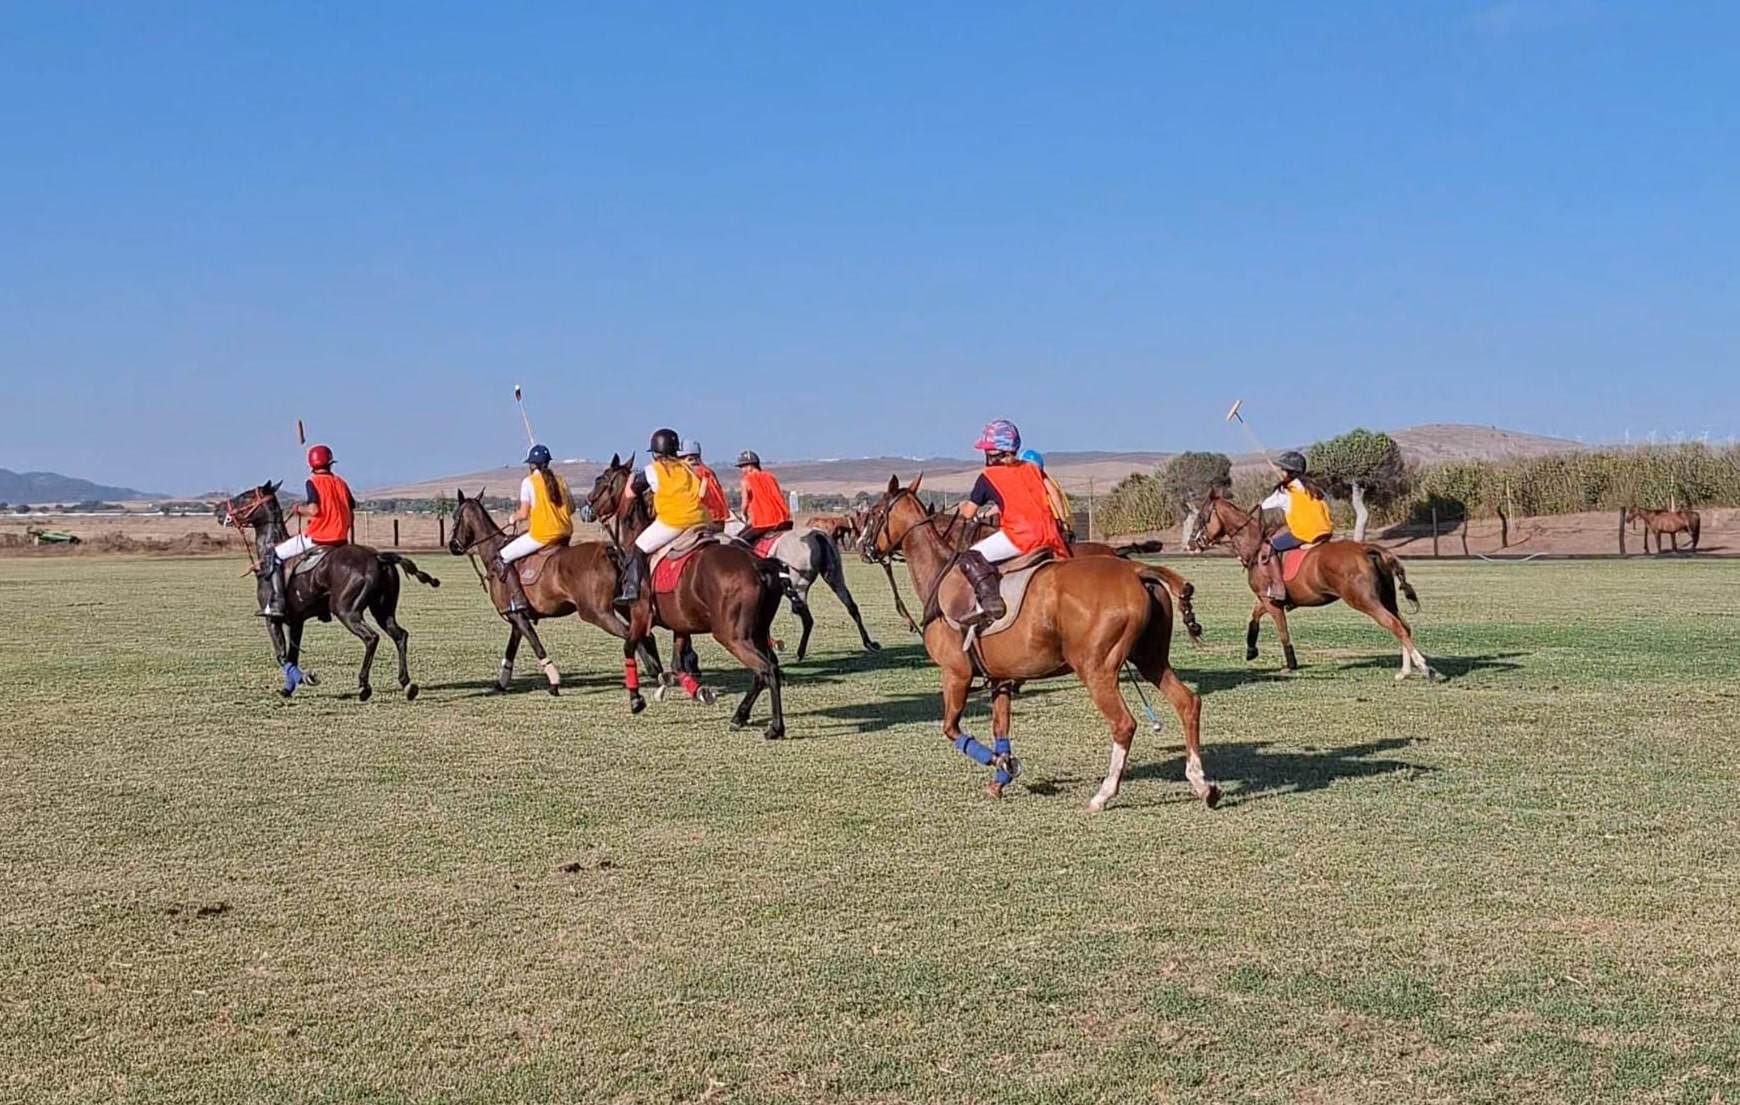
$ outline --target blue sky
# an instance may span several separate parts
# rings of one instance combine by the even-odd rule
[[[535,426],[560,457],[636,449],[659,423],[701,438],[715,457],[751,446],[769,457],[965,454],[984,419],[1011,416],[1044,449],[1243,447],[1220,417],[1236,396],[1265,438],[1302,441],[1352,427],[1463,420],[1603,441],[1647,433],[1740,433],[1736,337],[1740,304],[1740,5],[1586,1],[1199,3],[9,4],[0,47],[0,462],[185,493],[297,472],[292,420],[300,416],[363,485],[513,462],[525,447],[510,388],[524,384]]]

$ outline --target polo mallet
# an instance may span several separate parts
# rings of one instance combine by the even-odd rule
[[[536,445],[536,440],[524,404],[522,390],[517,383],[514,387],[514,396],[519,409],[528,439],[528,446]]]
[[[1226,416],[1225,420],[1231,422],[1236,420],[1252,443],[1270,466],[1274,468],[1274,463],[1270,457],[1268,452],[1242,417],[1241,411],[1242,399],[1235,401]]]
[[[1163,728],[1162,724],[1149,702],[1141,685],[1139,675],[1133,665],[1126,661],[1125,667],[1130,676],[1130,681],[1134,687],[1154,731],[1161,732]]]
[[[301,419],[297,419],[295,424],[297,439],[299,446],[306,445],[306,440],[303,421]]]

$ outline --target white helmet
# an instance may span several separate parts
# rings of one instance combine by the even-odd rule
[[[692,439],[683,442],[679,451],[679,458],[700,460],[702,455],[701,444],[697,441]]]

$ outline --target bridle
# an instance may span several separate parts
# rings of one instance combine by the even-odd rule
[[[223,524],[235,530],[238,535],[243,527],[255,528],[258,524],[253,516],[268,503],[276,503],[276,491],[256,486],[247,501],[238,510],[233,499],[225,502]],[[261,564],[254,547],[244,539],[243,545],[253,571],[258,574]]]
[[[1214,509],[1214,504],[1228,501],[1211,497],[1198,508],[1193,517],[1193,532],[1190,539],[1191,543],[1199,543],[1198,548],[1207,548],[1225,541],[1229,541],[1253,525],[1258,526],[1259,554],[1263,535],[1261,525],[1261,508],[1247,514],[1242,522],[1230,527],[1222,520],[1223,532],[1211,542],[1205,536],[1208,519],[1212,517],[1218,519]],[[1249,561],[1241,556],[1240,561],[1247,568],[1256,561],[1254,555]]]

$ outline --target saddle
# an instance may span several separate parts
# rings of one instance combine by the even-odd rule
[[[287,569],[286,578],[292,578],[306,574],[320,565],[331,551],[342,546],[332,545],[315,545],[307,552],[296,558]]]
[[[688,561],[699,548],[717,542],[717,534],[709,524],[688,528],[672,542],[653,554],[650,563],[652,585],[655,593],[670,593],[674,591]]]
[[[1054,555],[1051,549],[1039,549],[1000,565],[999,590],[1008,611],[1003,617],[988,625],[967,631],[966,648],[970,648],[977,639],[993,636],[1009,628],[1018,619],[1026,592],[1037,571],[1052,561]],[[961,632],[977,610],[977,600],[972,587],[961,572],[956,568],[949,571],[938,587],[936,600],[939,613],[951,628]]]
[[[551,544],[516,562],[522,584],[528,586],[534,584],[548,565],[551,558],[555,553],[567,547],[567,544]]]

